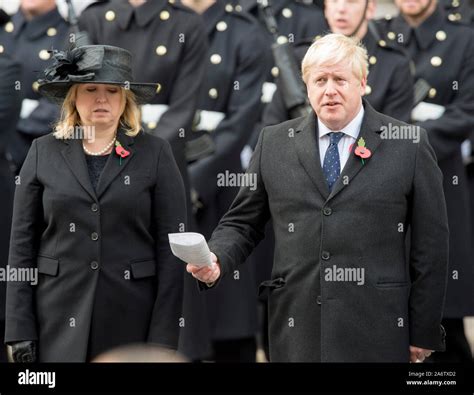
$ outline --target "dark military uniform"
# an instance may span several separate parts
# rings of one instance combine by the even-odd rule
[[[197,94],[204,70],[204,60],[206,52],[206,41],[204,29],[198,16],[190,10],[174,1],[159,0],[149,1],[134,9],[126,0],[94,3],[80,15],[80,27],[88,32],[91,40],[95,44],[113,45],[128,49],[133,55],[133,68],[137,77],[144,82],[159,83],[158,93],[151,103],[154,107],[143,107],[144,118],[148,131],[168,140],[172,146],[174,155],[186,185],[188,180],[184,150],[186,138],[191,132],[191,127],[196,108]]]
[[[446,11],[448,20],[454,22],[459,22],[463,24],[474,26],[474,11],[472,7],[472,1],[468,0],[442,0],[441,3]]]
[[[280,0],[271,2],[272,9],[278,26],[278,36],[277,43],[283,43],[287,42],[294,43],[299,42],[305,39],[311,39],[321,32],[327,29],[327,24],[322,12],[318,7],[291,0]],[[236,10],[248,13],[256,17],[259,21],[261,26],[269,48],[276,41],[268,31],[265,24],[262,12],[259,8],[256,0],[234,0]],[[262,102],[266,104],[270,103],[276,87],[274,80],[278,75],[279,71],[275,65],[272,65],[262,93]],[[254,130],[249,142],[250,146],[254,147],[257,141],[262,126],[260,123]]]
[[[471,248],[469,194],[466,173],[461,154],[461,145],[474,129],[474,33],[469,27],[450,21],[439,4],[434,13],[415,29],[411,28],[401,15],[388,21],[380,21],[388,40],[400,46],[412,59],[416,67],[415,78],[423,78],[432,86],[424,102],[430,105],[439,105],[423,111],[424,115],[432,112],[431,119],[423,120],[417,115],[414,123],[427,130],[431,144],[435,150],[439,164],[444,176],[444,190],[447,204],[450,232],[450,256],[445,318],[454,318],[459,320],[445,320],[447,335],[447,354],[458,352],[457,358],[462,358],[461,353],[470,354],[469,348],[464,338],[464,345],[456,350],[455,343],[460,340],[454,336],[460,329],[459,335],[462,336],[462,317],[474,314],[474,299],[472,289],[474,278],[474,262]]]
[[[369,70],[365,98],[377,111],[408,123],[413,105],[413,79],[410,71],[409,60],[402,52],[391,47],[384,39],[377,40],[369,30],[362,41],[368,52]],[[271,104],[266,107],[263,119],[264,126],[281,123],[291,118],[285,106],[280,89],[277,89]],[[305,41],[295,46],[295,55],[300,65],[312,41]],[[277,79],[277,87],[279,84]]]
[[[7,144],[13,134],[16,133],[16,125],[20,114],[21,102],[20,92],[15,89],[15,81],[20,80],[21,65],[4,52],[0,53],[0,123],[1,127],[0,134],[0,183],[1,187],[0,200],[0,222],[2,225],[0,228],[0,268],[5,268],[8,261],[9,244],[14,187],[14,175],[10,168],[10,165],[5,156],[5,152]],[[5,324],[5,299],[6,283],[0,280],[0,362],[7,362],[6,348],[3,343]]]
[[[232,7],[218,0],[202,14],[210,44],[206,62],[206,76],[199,96],[198,105],[199,111],[194,139],[202,139],[211,136],[215,152],[192,163],[189,168],[192,186],[197,191],[202,207],[197,213],[198,230],[209,239],[220,218],[226,213],[238,190],[238,186],[226,185],[218,186],[218,179],[226,174],[241,174],[243,170],[241,165],[240,154],[252,131],[254,124],[259,118],[262,105],[260,101],[261,91],[272,58],[256,21],[248,15],[232,11]],[[187,347],[182,350],[195,359],[199,356],[190,351],[195,350],[206,337],[205,331],[194,342],[190,341],[196,333],[196,326],[203,321],[210,323],[207,334],[213,341],[216,360],[233,360],[250,361],[255,360],[255,347],[257,294],[254,277],[254,266],[247,265],[240,270],[238,277],[228,276],[220,286],[199,296],[205,298],[208,316],[200,316],[190,308],[196,301],[196,295],[185,295],[185,319],[188,315],[184,330]],[[198,293],[195,281],[184,292]]]
[[[51,131],[51,124],[59,117],[59,108],[40,96],[37,90],[37,79],[40,71],[48,65],[51,54],[48,50],[54,49],[63,49],[67,41],[69,26],[55,9],[47,13],[36,17],[28,22],[20,9],[12,18],[11,21],[7,22],[0,31],[0,50],[12,55],[15,60],[22,64],[22,71],[20,81],[21,85],[20,90],[23,101],[21,117],[17,125],[17,132],[13,136],[8,148],[9,155],[19,169],[23,162],[33,139]]]

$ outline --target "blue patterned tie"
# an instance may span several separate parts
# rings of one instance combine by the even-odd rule
[[[323,172],[325,176],[330,192],[333,186],[339,177],[340,173],[340,159],[338,149],[338,144],[342,137],[343,137],[344,133],[340,132],[333,132],[329,134],[330,138],[330,144],[327,150],[324,158],[323,167]]]

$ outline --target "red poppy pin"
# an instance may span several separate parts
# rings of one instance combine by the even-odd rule
[[[130,155],[130,152],[125,149],[118,140],[115,143],[115,151],[118,156],[119,154],[120,160],[120,166],[122,163],[122,159],[125,158]]]
[[[365,164],[364,158],[365,159],[369,158],[372,154],[370,150],[366,147],[365,140],[361,137],[358,141],[357,143],[358,145],[355,150],[355,155],[359,156],[361,158],[362,162],[362,164]]]

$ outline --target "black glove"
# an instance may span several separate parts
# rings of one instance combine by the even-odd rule
[[[12,358],[15,363],[29,363],[36,362],[37,357],[36,354],[36,341],[21,341],[19,342],[15,342],[10,344],[12,348]]]

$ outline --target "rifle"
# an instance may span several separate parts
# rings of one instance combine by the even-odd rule
[[[71,27],[71,30],[75,37],[74,44],[77,47],[79,47],[92,44],[87,33],[87,32],[80,31],[79,26],[78,19],[71,0],[66,0],[68,8],[68,20]]]
[[[300,71],[291,46],[288,42],[282,44],[278,43],[278,26],[269,0],[258,0],[258,5],[262,12],[263,18],[267,29],[273,37],[275,42],[272,45],[272,50],[276,65],[279,69],[280,89],[285,106],[291,118],[295,118],[308,115],[312,110],[307,97],[305,84],[300,77]]]

